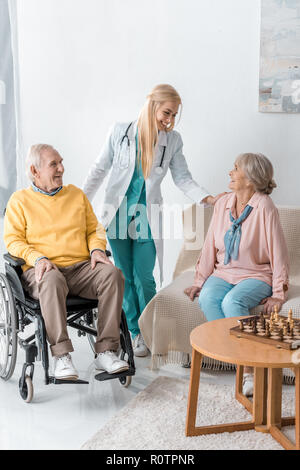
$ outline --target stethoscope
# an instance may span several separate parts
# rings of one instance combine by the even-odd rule
[[[155,168],[155,170],[157,174],[161,174],[163,173],[163,169],[162,167],[165,155],[166,147],[167,146],[163,146],[163,151],[161,159],[160,164],[159,166]]]
[[[155,172],[158,174],[162,174],[163,172],[163,168],[162,168],[165,156],[166,146],[163,146],[163,151],[162,156],[160,161],[160,165],[155,168]],[[131,122],[126,130],[126,131],[120,142],[120,148],[122,145],[124,140],[127,139],[127,144],[129,148],[130,146],[130,141],[128,135],[129,130],[133,123]]]
[[[127,139],[127,144],[129,148],[130,144],[130,141],[128,136],[128,132],[133,123],[131,122],[126,130],[126,131],[121,141],[120,146],[122,146],[124,139]]]

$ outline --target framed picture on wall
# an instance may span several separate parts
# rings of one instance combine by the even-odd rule
[[[259,97],[259,110],[263,112],[300,113],[300,0],[262,0],[261,5],[261,39],[260,62]]]

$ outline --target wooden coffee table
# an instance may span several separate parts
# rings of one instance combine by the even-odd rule
[[[292,351],[281,349],[275,347],[230,335],[229,329],[237,325],[237,320],[243,317],[234,317],[207,322],[191,331],[190,340],[193,349],[186,426],[186,436],[192,436],[215,433],[240,431],[254,429],[260,432],[268,432],[287,450],[300,450],[300,368],[291,362]],[[235,397],[253,415],[250,421],[207,426],[196,426],[196,420],[199,384],[202,356],[206,356],[221,361],[237,365]],[[282,417],[282,368],[293,368],[295,372],[295,417]],[[254,387],[253,402],[242,394],[243,366],[254,367]],[[295,425],[295,443],[291,442],[281,431],[281,426]]]

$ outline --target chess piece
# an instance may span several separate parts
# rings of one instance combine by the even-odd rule
[[[279,306],[275,305],[274,310],[274,318],[275,322],[278,322],[279,320],[278,307]]]
[[[266,328],[265,335],[266,337],[270,337],[270,328],[269,323],[266,323]]]
[[[261,328],[264,329],[265,329],[266,323],[266,322],[263,312],[260,313],[259,323]]]
[[[279,333],[279,337],[280,341],[283,341],[284,340],[283,329],[280,329]]]
[[[260,322],[263,323],[264,321],[264,315],[262,311],[260,314]]]
[[[288,313],[288,322],[290,323],[292,319],[292,309],[290,309]]]
[[[241,331],[245,330],[244,329],[243,321],[241,320],[239,320],[239,326]]]

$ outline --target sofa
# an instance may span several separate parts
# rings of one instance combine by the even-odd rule
[[[194,204],[183,211],[183,245],[178,257],[174,270],[172,283],[160,290],[147,306],[140,317],[139,325],[146,344],[151,352],[151,366],[154,370],[167,363],[176,363],[188,366],[191,349],[189,338],[191,331],[196,327],[206,321],[204,315],[199,306],[197,297],[193,303],[184,293],[184,289],[193,284],[195,268],[210,222],[213,211],[212,207],[205,207]],[[300,318],[300,207],[288,206],[277,206],[290,257],[290,283],[288,295],[288,299],[283,306],[280,314],[287,316],[289,309],[292,309],[294,318]],[[204,358],[202,367],[219,370],[223,369],[228,370],[235,368],[230,364],[223,363],[208,358]],[[293,371],[284,369],[285,382],[293,382]],[[259,313],[264,306],[258,306],[250,312],[254,314]]]

